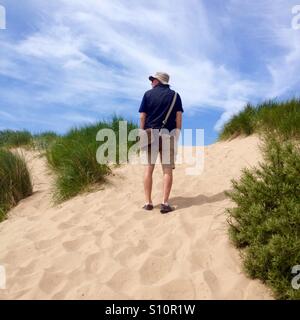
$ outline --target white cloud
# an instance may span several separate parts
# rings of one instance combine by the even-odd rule
[[[63,118],[67,120],[69,120],[73,123],[92,123],[96,120],[94,118],[85,116],[81,114],[77,113],[65,113],[67,114],[63,114]]]
[[[9,113],[4,111],[0,111],[0,116],[5,119],[9,120],[13,120],[14,119],[13,115],[12,115]]]
[[[202,108],[216,108],[225,111],[214,128],[219,129],[230,116],[240,110],[249,100],[283,94],[291,89],[297,82],[294,66],[299,66],[299,35],[293,30],[286,30],[283,17],[287,16],[283,10],[287,5],[273,5],[277,2],[263,1],[259,4],[248,1],[231,0],[227,2],[226,12],[215,12],[203,1],[191,0],[187,1],[173,0],[157,1],[85,0],[58,0],[46,10],[49,3],[30,0],[31,4],[43,9],[43,20],[36,23],[37,31],[20,40],[6,39],[6,43],[0,39],[0,45],[5,44],[5,53],[1,54],[0,73],[21,80],[33,86],[25,99],[29,104],[28,108],[42,108],[46,111],[51,105],[62,104],[67,106],[71,116],[66,115],[66,121],[75,121],[82,105],[93,111],[97,110],[103,114],[126,109],[130,112],[136,112],[142,95],[150,86],[147,80],[148,75],[159,70],[170,72],[173,89],[180,91],[185,109]],[[237,22],[242,23],[243,18],[252,19],[256,14],[265,19],[254,26],[243,26],[252,37],[256,31],[265,42],[275,43],[284,49],[284,54],[271,56],[265,62],[265,72],[269,72],[269,82],[244,75],[234,63],[229,63],[231,57],[240,57],[236,44],[232,39],[224,36],[224,30],[233,30]],[[239,28],[231,36],[238,37]],[[7,99],[13,101],[13,95]]]

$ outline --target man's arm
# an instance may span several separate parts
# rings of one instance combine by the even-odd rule
[[[176,115],[176,129],[177,129],[181,130],[182,128],[182,112],[177,112]]]
[[[182,112],[180,111],[179,110],[176,114],[176,137],[178,140],[182,127]]]
[[[147,103],[146,92],[143,97],[139,111],[140,115],[140,129],[143,129],[144,131],[145,126],[145,122],[147,114],[146,111],[147,113]]]
[[[144,129],[145,127],[145,123],[147,114],[145,112],[141,112],[140,115],[140,129]]]

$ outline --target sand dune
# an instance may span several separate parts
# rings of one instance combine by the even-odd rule
[[[169,215],[161,215],[157,207],[153,212],[144,212],[141,208],[144,202],[142,188],[142,167],[126,165],[116,169],[103,189],[93,193],[78,196],[58,206],[53,206],[51,202],[51,174],[47,173],[45,159],[40,157],[34,152],[24,152],[33,177],[35,194],[21,202],[10,212],[9,219],[0,224],[0,265],[5,265],[7,278],[7,290],[0,290],[0,299],[271,299],[270,291],[258,281],[248,279],[242,271],[239,253],[228,241],[226,217],[223,210],[232,204],[223,193],[231,187],[230,179],[239,177],[241,168],[256,164],[261,158],[258,148],[259,139],[255,136],[219,143],[205,147],[205,168],[203,174],[197,177],[184,175],[185,165],[179,165],[175,171],[175,184],[170,202],[178,209]],[[157,206],[161,200],[161,167],[156,167],[154,179],[154,201]]]

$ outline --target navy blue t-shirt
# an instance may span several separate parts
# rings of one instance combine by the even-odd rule
[[[147,113],[144,129],[151,128],[156,129],[160,129],[170,107],[174,97],[175,91],[171,90],[169,85],[160,84],[145,93],[139,110],[140,113]],[[177,99],[174,107],[171,113],[165,128],[171,131],[176,128],[176,113],[180,111],[180,112],[184,112],[180,95],[177,93]]]

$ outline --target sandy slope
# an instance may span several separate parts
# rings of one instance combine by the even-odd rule
[[[142,166],[124,166],[115,170],[115,175],[109,178],[110,183],[102,190],[89,194],[79,196],[58,206],[52,206],[50,192],[51,176],[46,173],[45,160],[30,152],[25,153],[34,181],[34,195],[24,200],[11,211],[9,219],[0,225],[0,263],[6,267],[7,279],[7,290],[0,290],[0,298],[35,299],[153,299],[271,299],[270,293],[261,283],[248,279],[241,270],[241,265],[238,251],[229,243],[224,208],[232,204],[224,195],[224,190],[231,188],[230,179],[239,177],[241,168],[255,164],[261,159],[258,149],[258,138],[253,136],[228,142],[217,143],[205,148],[205,168],[203,174],[197,177],[184,175],[185,165],[179,165],[175,171],[175,182],[171,202],[178,209],[170,215],[161,215],[157,207],[152,213],[143,211]],[[154,204],[160,204],[161,168],[157,166],[154,179]]]

